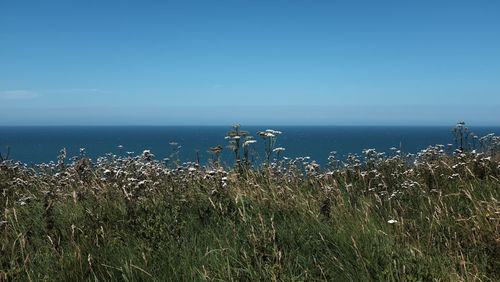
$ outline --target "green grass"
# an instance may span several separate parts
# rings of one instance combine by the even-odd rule
[[[141,157],[119,158],[109,156],[96,164],[79,160],[71,164],[40,166],[32,170],[5,160],[0,166],[0,207],[3,212],[0,219],[0,280],[62,280],[66,281],[99,280],[146,281],[213,280],[277,280],[392,281],[465,280],[500,281],[500,163],[483,155],[470,153],[449,155],[434,148],[419,157],[415,165],[406,156],[378,157],[357,165],[327,170],[309,169],[305,174],[298,162],[291,161],[255,169],[240,168],[226,172],[219,168],[202,168],[189,164],[179,169],[167,169],[161,163]],[[387,223],[391,218],[398,221],[393,224]]]

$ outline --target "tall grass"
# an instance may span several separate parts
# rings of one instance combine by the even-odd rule
[[[332,280],[336,281],[395,280],[468,280],[495,281],[500,280],[500,163],[498,159],[499,138],[492,135],[477,140],[477,148],[465,147],[464,140],[454,152],[440,145],[430,147],[414,155],[395,151],[385,154],[367,148],[361,157],[352,154],[345,162],[338,161],[332,152],[329,168],[323,168],[307,158],[271,158],[273,149],[265,142],[269,162],[259,167],[247,166],[248,156],[241,161],[239,136],[244,136],[238,127],[228,134],[237,162],[234,169],[223,168],[217,160],[221,147],[214,147],[214,162],[206,167],[196,163],[180,163],[176,158],[177,144],[173,145],[172,160],[156,161],[149,150],[138,156],[117,156],[109,154],[94,161],[87,159],[84,153],[68,162],[65,151],[61,152],[58,163],[41,164],[32,168],[6,159],[0,163],[0,206],[3,213],[0,219],[0,280],[122,280],[129,281],[228,280]]]

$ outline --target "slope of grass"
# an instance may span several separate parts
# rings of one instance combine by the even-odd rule
[[[61,158],[58,164],[40,165],[33,169],[6,160],[0,163],[0,206],[3,212],[0,219],[0,280],[50,280],[79,281],[83,280],[168,281],[191,280],[323,280],[346,281],[389,280],[393,281],[448,280],[500,281],[500,162],[483,153],[444,153],[437,147],[431,147],[414,157],[396,153],[389,157],[370,151],[365,152],[365,160],[350,158],[350,164],[325,170],[302,159],[276,162],[257,169],[249,169],[242,166],[227,172],[220,167],[203,167],[190,163],[174,168],[167,168],[146,154],[134,157],[118,157],[110,155],[94,163],[80,159],[68,164]]]

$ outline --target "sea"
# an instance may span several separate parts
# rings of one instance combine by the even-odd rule
[[[10,147],[9,159],[31,165],[56,161],[61,149],[66,148],[68,159],[72,156],[80,156],[80,149],[84,148],[88,158],[94,160],[109,153],[126,156],[128,151],[136,155],[140,154],[145,150],[150,150],[158,161],[168,158],[175,150],[179,150],[178,157],[182,162],[199,162],[204,165],[212,156],[207,150],[218,145],[224,146],[220,157],[223,163],[231,165],[234,159],[234,153],[227,146],[226,133],[232,129],[230,126],[0,126],[0,153],[7,153],[6,145]],[[392,146],[405,153],[415,153],[431,145],[442,144],[455,144],[452,127],[439,126],[276,126],[243,126],[241,130],[249,131],[249,135],[254,136],[258,143],[251,144],[250,158],[255,164],[265,160],[264,141],[256,133],[268,129],[278,130],[283,133],[277,136],[275,147],[286,148],[280,154],[280,158],[308,157],[321,165],[325,165],[331,152],[336,150],[338,159],[345,159],[349,153],[361,155],[363,149],[372,149],[389,153]],[[480,137],[492,133],[500,135],[500,126],[495,127],[474,127],[470,130]],[[176,146],[169,145],[175,141]]]

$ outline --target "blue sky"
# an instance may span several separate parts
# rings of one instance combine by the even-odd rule
[[[0,8],[0,125],[226,125],[236,123],[250,124],[387,125],[452,125],[461,119],[476,125],[500,125],[500,1],[240,1],[41,1],[1,0]]]

